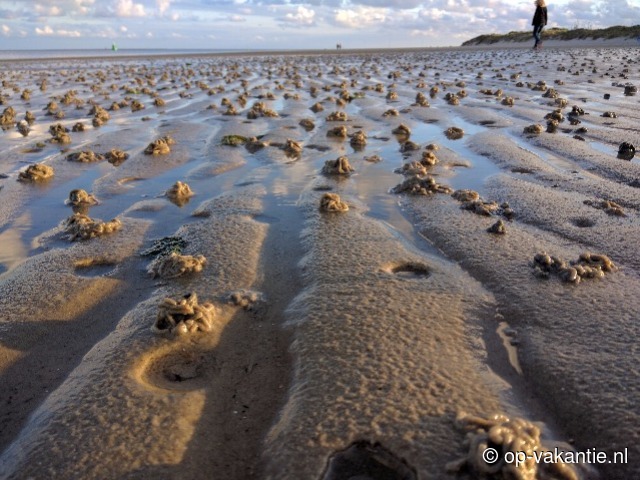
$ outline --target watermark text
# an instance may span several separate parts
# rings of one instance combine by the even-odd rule
[[[521,451],[508,451],[502,454],[495,448],[489,447],[484,450],[482,454],[483,459],[486,463],[491,465],[503,459],[507,464],[514,464],[516,468],[532,460],[536,463],[541,463],[550,464],[554,463],[577,464],[602,464],[613,463],[624,464],[628,463],[628,449],[609,453],[592,448],[584,451],[563,450],[557,447],[551,450],[546,450],[529,452]]]

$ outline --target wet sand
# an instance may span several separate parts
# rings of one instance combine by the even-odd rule
[[[639,146],[640,99],[632,88],[640,72],[638,51],[632,48],[578,48],[544,49],[461,49],[104,59],[80,59],[10,62],[0,67],[3,120],[0,194],[0,478],[223,478],[227,479],[450,478],[631,478],[640,475],[638,351],[640,163],[617,153],[624,142]],[[485,446],[513,452],[525,445],[535,450],[602,451],[611,459],[625,448],[628,461],[595,465],[523,466],[516,472],[503,462],[490,466],[477,459]],[[28,110],[36,121],[20,123]]]

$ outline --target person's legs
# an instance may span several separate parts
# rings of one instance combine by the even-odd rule
[[[535,40],[534,48],[538,47],[538,46],[541,42],[541,34],[543,27],[543,25],[535,25],[533,31],[533,36]]]
[[[538,34],[538,46],[541,47],[542,45],[541,35],[544,28],[544,25],[540,25],[539,27]]]

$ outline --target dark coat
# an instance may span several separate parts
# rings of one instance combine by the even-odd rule
[[[538,6],[536,8],[532,23],[533,26],[541,26],[539,25],[546,26],[547,24],[547,8]]]

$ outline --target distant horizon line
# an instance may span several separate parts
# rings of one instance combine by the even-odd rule
[[[197,50],[201,51],[222,50],[247,50],[244,48],[194,48],[190,47],[174,48],[164,48],[142,47],[118,47],[118,51],[123,50]],[[72,48],[68,47],[62,48],[12,48],[10,49],[0,48],[0,51],[48,51],[71,50],[83,50],[87,51],[96,50],[111,50],[111,46],[104,46],[106,47],[83,48]],[[257,48],[254,50],[266,50]]]

